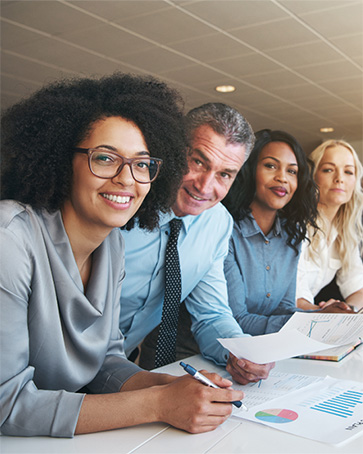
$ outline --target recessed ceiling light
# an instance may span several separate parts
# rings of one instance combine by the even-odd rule
[[[320,128],[320,132],[325,133],[333,132],[334,130],[334,128],[330,127],[322,127],[324,128]]]
[[[221,93],[228,93],[233,92],[237,89],[234,86],[230,85],[220,85],[215,88],[215,90]]]

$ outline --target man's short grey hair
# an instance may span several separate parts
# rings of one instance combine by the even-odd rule
[[[206,125],[210,126],[216,133],[224,137],[228,144],[241,144],[245,145],[245,160],[247,159],[254,145],[254,133],[248,121],[235,109],[223,103],[206,103],[189,111],[186,116],[187,134],[190,141],[194,131],[201,126]]]

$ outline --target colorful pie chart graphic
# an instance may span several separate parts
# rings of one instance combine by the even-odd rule
[[[266,409],[268,410],[259,411],[254,415],[259,420],[266,422],[280,424],[285,423],[289,423],[296,420],[298,418],[298,414],[292,410],[284,409]]]

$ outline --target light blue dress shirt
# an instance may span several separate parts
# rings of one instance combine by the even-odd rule
[[[297,267],[299,257],[293,249],[286,244],[287,234],[281,225],[279,218],[277,218],[273,229],[265,236],[251,214],[252,219],[246,218],[234,224],[232,236],[230,241],[229,252],[225,262],[225,273],[227,281],[229,301],[233,314],[245,333],[255,335],[276,332],[283,326],[297,309],[295,299]]]
[[[60,437],[73,437],[84,394],[77,392],[86,385],[89,393],[105,393],[118,392],[125,381],[141,369],[124,357],[123,339],[118,327],[120,290],[124,275],[123,242],[119,229],[115,229],[94,252],[91,274],[85,295],[80,274],[59,211],[51,214],[42,210],[38,211],[14,201],[0,201],[0,344],[1,348],[0,361],[0,432],[7,435],[26,436],[42,435]]]
[[[183,224],[179,237],[178,246],[181,269],[182,297],[191,316],[193,333],[201,351],[206,358],[214,360],[218,364],[225,365],[229,353],[218,343],[217,338],[243,336],[243,332],[233,316],[227,301],[227,289],[223,269],[224,260],[228,251],[228,243],[233,224],[232,219],[227,211],[220,203],[198,215],[181,217]],[[127,356],[161,321],[164,292],[165,266],[165,252],[169,230],[169,221],[176,216],[172,215],[162,215],[159,229],[149,232],[136,227],[130,231],[122,231],[125,241],[125,262],[126,274],[121,293],[120,327],[125,337],[125,349]]]

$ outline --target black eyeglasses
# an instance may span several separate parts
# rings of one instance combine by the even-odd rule
[[[136,182],[144,184],[153,182],[158,176],[162,163],[162,159],[150,157],[130,158],[129,159],[122,156],[115,152],[103,149],[95,149],[77,148],[79,147],[73,149],[76,152],[83,153],[88,155],[88,162],[90,171],[97,177],[105,179],[111,179],[118,175],[126,164],[129,165],[132,176]]]

